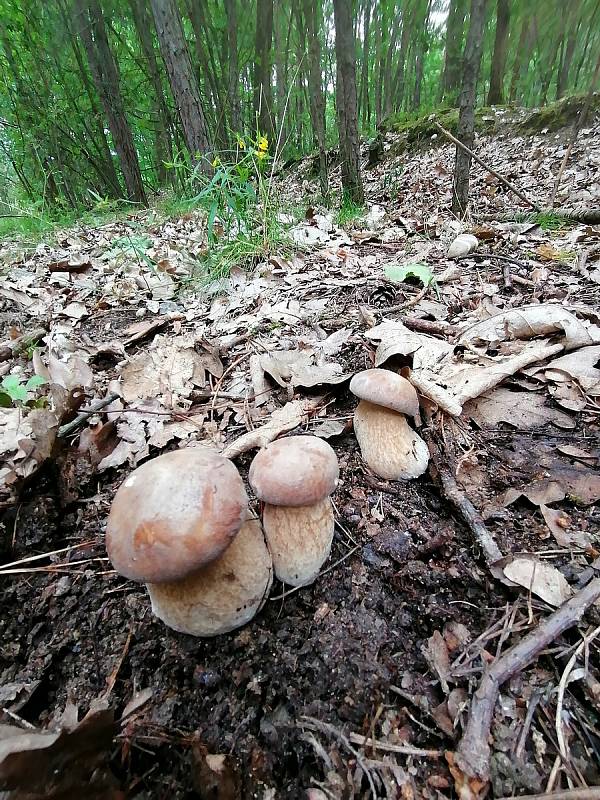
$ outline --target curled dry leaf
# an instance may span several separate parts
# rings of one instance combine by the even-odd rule
[[[547,562],[540,561],[532,557],[517,557],[504,566],[503,570],[506,577],[510,580],[536,595],[549,604],[556,607],[560,605],[571,596],[572,590],[565,578],[557,569]]]
[[[477,237],[471,234],[459,234],[452,242],[449,247],[447,253],[448,258],[458,258],[468,255],[476,249],[478,245],[478,241]]]

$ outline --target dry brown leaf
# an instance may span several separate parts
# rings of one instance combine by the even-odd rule
[[[439,631],[435,631],[422,648],[423,654],[430,668],[438,676],[443,691],[447,694],[449,693],[448,681],[451,677],[450,662],[448,648],[443,636]]]
[[[498,427],[502,422],[517,428],[527,430],[544,427],[551,423],[562,429],[574,429],[577,421],[569,415],[547,404],[544,396],[530,392],[515,392],[503,387],[496,388],[465,404],[463,408],[463,414],[476,422],[482,429]]]
[[[556,607],[560,605],[571,596],[572,590],[565,578],[557,569],[547,562],[540,561],[532,557],[517,557],[503,567],[504,575],[510,580],[536,595],[549,604]]]

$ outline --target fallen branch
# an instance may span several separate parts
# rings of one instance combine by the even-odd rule
[[[520,795],[518,800],[600,800],[600,786],[591,787],[568,789],[545,794]],[[505,797],[498,800],[514,800],[514,797]]]
[[[600,578],[594,578],[553,613],[540,622],[537,627],[493,662],[485,672],[471,702],[466,729],[456,751],[451,758],[451,770],[456,782],[456,788],[461,800],[468,800],[485,794],[490,776],[490,751],[489,738],[494,709],[501,686],[535,660],[543,650],[567,629],[577,624],[588,608],[600,598]]]
[[[444,497],[453,504],[474,536],[482,551],[489,567],[504,557],[494,539],[488,530],[480,514],[459,486],[454,476],[447,465],[447,458],[443,456],[441,451],[436,442],[431,427],[431,418],[429,418],[430,427],[420,432],[427,444],[431,455],[431,461],[429,467],[430,471],[434,468],[440,483]]]
[[[398,745],[377,740],[357,733],[351,732],[348,739],[353,743],[365,747],[369,747],[374,750],[378,750],[418,757],[439,758],[442,754],[442,750],[431,750],[418,748],[407,745]]]
[[[600,207],[590,207],[582,203],[575,206],[567,206],[552,208],[543,208],[537,213],[561,217],[570,222],[579,222],[587,224],[596,224],[600,223]],[[523,212],[510,211],[493,214],[488,214],[478,215],[477,219],[481,221],[500,222],[516,222],[515,217]],[[536,220],[531,220],[533,224]]]
[[[532,201],[515,186],[509,181],[487,164],[475,153],[435,120],[434,121],[435,126],[452,142],[466,152],[481,166],[494,176],[504,185],[524,202],[536,211],[540,213],[540,207]]]
[[[25,333],[16,338],[0,344],[0,362],[7,361],[14,357],[42,338],[47,335],[47,329],[41,327],[35,329],[29,333]]]
[[[399,319],[407,328],[414,331],[443,336],[450,337],[456,336],[459,332],[457,327],[442,321],[431,321],[413,317],[406,317],[404,316]],[[381,309],[384,315],[388,309]]]
[[[88,409],[83,410],[70,422],[60,426],[57,436],[62,439],[75,432],[78,428],[83,426],[90,416],[97,412],[115,400],[120,396],[115,393],[111,393],[104,398],[93,401]]]

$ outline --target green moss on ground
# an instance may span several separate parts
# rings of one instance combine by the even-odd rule
[[[382,129],[395,132],[403,135],[405,143],[410,145],[424,141],[440,133],[435,124],[437,122],[452,133],[456,134],[458,126],[458,109],[452,108],[446,108],[420,116],[403,114],[392,115],[383,124]],[[497,125],[495,109],[487,107],[482,107],[475,110],[475,129],[481,133],[492,133]]]
[[[562,128],[573,124],[584,108],[588,99],[586,95],[572,95],[532,111],[517,127],[525,133],[538,133],[543,130],[556,131]],[[592,96],[590,110],[592,114],[600,112],[600,93],[596,93]]]

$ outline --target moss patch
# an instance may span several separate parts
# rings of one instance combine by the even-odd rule
[[[388,118],[383,124],[383,129],[402,134],[405,145],[411,145],[419,143],[431,138],[434,134],[441,135],[435,124],[436,121],[452,133],[456,134],[458,126],[458,109],[451,109],[442,109],[435,112],[420,116],[403,114],[399,114]],[[475,110],[475,130],[481,133],[493,133],[497,126],[497,120],[494,108],[483,107]]]
[[[545,129],[555,131],[572,124],[582,112],[587,101],[587,95],[572,95],[538,109],[533,110],[518,126],[521,130],[527,133],[537,133]],[[595,93],[592,97],[590,109],[591,114],[600,112],[600,93]]]

